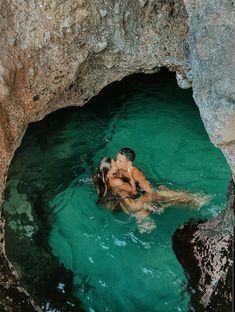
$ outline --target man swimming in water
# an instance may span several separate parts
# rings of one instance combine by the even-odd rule
[[[135,186],[135,192],[136,190],[136,186],[138,185],[143,191],[147,192],[151,192],[153,191],[153,187],[152,187],[150,182],[148,181],[144,175],[137,167],[133,166],[133,162],[135,159],[135,152],[130,148],[122,148],[118,153],[116,159],[117,173],[116,171],[117,176],[119,174],[129,179],[132,184],[133,182],[133,186]]]
[[[111,177],[110,184],[111,188],[114,192],[118,192],[123,199],[122,203],[122,207],[125,212],[130,213],[134,213],[140,216],[147,216],[151,211],[142,206],[154,200],[154,191],[152,186],[145,176],[138,168],[133,165],[133,161],[135,160],[135,152],[130,148],[123,148],[119,150],[117,155],[116,160],[114,167],[114,171],[113,175],[114,179]],[[117,180],[114,178],[119,178],[120,181],[117,186]],[[129,183],[130,187],[126,184]],[[111,172],[109,176],[111,176]]]

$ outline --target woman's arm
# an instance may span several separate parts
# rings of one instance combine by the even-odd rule
[[[109,179],[109,184],[111,188],[114,192],[119,193],[123,192],[127,193],[131,195],[135,195],[136,193],[136,189],[135,185],[131,184],[134,182],[127,183],[129,182],[125,182],[120,178],[115,178],[117,177]]]
[[[136,185],[135,180],[134,180],[132,175],[131,168],[130,169],[127,176],[127,171],[125,175],[124,172],[120,170],[115,171],[111,171],[108,173],[109,183],[110,187],[118,193],[120,191],[124,191],[130,194],[131,195],[135,195],[136,193]]]

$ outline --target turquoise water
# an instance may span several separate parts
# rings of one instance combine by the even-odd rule
[[[210,218],[218,214],[226,206],[226,192],[230,175],[230,171],[221,152],[211,144],[201,121],[199,112],[192,98],[191,90],[181,90],[171,77],[166,78],[159,76],[129,78],[105,90],[83,108],[62,111],[52,114],[40,123],[31,125],[11,166],[8,181],[8,206],[13,205],[13,189],[17,184],[19,193],[26,193],[28,197],[37,190],[43,198],[43,210],[50,221],[48,236],[48,242],[54,255],[74,274],[73,283],[76,295],[82,302],[82,307],[87,311],[160,311],[188,311],[189,295],[186,290],[187,282],[185,275],[173,252],[171,238],[175,230],[189,219]],[[154,185],[164,184],[175,189],[184,189],[213,195],[212,201],[197,212],[186,208],[169,208],[163,214],[150,216],[157,226],[152,232],[141,233],[134,218],[123,213],[112,213],[101,206],[96,205],[97,196],[95,188],[90,179],[100,159],[105,156],[115,157],[118,150],[126,146],[133,148],[137,154],[135,165],[140,168]]]

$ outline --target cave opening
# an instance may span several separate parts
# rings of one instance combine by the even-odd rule
[[[57,111],[49,115],[41,121],[30,125],[19,148],[16,153],[9,169],[4,205],[7,255],[19,274],[21,283],[28,291],[44,311],[139,311],[145,309],[149,311],[170,311],[174,310],[187,311],[189,300],[186,277],[172,250],[171,238],[176,229],[190,219],[208,219],[218,214],[226,205],[226,192],[231,173],[222,153],[211,144],[202,123],[198,109],[193,100],[191,90],[182,90],[177,86],[174,74],[164,70],[157,74],[138,74],[125,78],[106,87],[84,107],[68,108]],[[155,214],[151,217],[157,227],[150,232],[144,232],[134,218],[123,213],[112,213],[104,208],[96,205],[97,194],[91,178],[100,159],[106,156],[114,157],[120,148],[126,146],[133,148],[137,155],[135,163],[156,187],[161,184],[176,189],[181,189],[213,195],[211,201],[198,211],[179,208],[170,209],[159,215]]]

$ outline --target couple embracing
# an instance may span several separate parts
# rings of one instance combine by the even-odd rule
[[[111,157],[106,157],[100,161],[97,171],[93,177],[93,180],[97,187],[99,197],[98,202],[103,203],[109,210],[121,210],[138,218],[145,218],[152,212],[161,212],[168,207],[186,207],[198,209],[208,201],[208,196],[202,196],[196,193],[191,193],[184,191],[178,191],[172,190],[162,185],[156,191],[142,172],[132,164],[135,159],[135,152],[130,148],[122,148],[118,153],[115,161]]]

